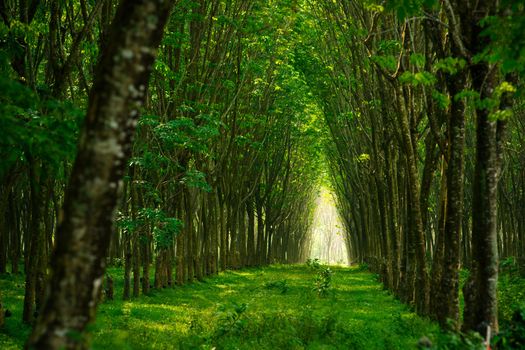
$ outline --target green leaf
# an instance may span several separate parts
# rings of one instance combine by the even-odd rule
[[[211,192],[212,190],[211,186],[206,182],[206,176],[203,172],[193,169],[189,169],[185,174],[181,182],[182,183],[191,188],[197,188],[202,190],[206,192]]]
[[[450,102],[450,97],[446,94],[444,94],[436,90],[433,90],[432,92],[432,96],[433,98],[437,103],[440,109],[446,110],[449,106],[451,101]]]

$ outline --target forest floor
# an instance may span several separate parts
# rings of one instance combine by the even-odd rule
[[[326,296],[320,298],[315,290],[316,270],[300,265],[284,266],[279,265],[239,271],[228,271],[199,282],[179,287],[155,291],[148,295],[124,302],[119,299],[122,288],[122,272],[119,268],[109,270],[115,278],[115,301],[105,301],[99,308],[96,324],[90,328],[94,349],[339,349],[415,349],[418,339],[426,335],[432,340],[440,333],[436,325],[417,316],[383,289],[375,276],[357,267],[347,268],[334,266],[331,287]],[[7,321],[5,329],[0,333],[0,349],[21,349],[30,329],[20,322],[23,297],[23,277],[8,275],[0,279],[0,287],[4,294],[4,305],[14,313]]]

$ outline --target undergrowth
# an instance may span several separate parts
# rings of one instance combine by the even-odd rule
[[[416,349],[418,340],[425,334],[434,342],[439,339],[439,331],[436,325],[411,313],[409,309],[384,291],[373,275],[356,268],[331,267],[329,293],[320,298],[315,288],[318,274],[321,268],[313,270],[304,266],[277,266],[238,271],[228,271],[193,284],[153,291],[150,295],[140,297],[127,302],[120,301],[123,281],[121,268],[109,269],[115,284],[115,300],[105,302],[100,306],[96,323],[89,329],[94,349],[321,349]],[[4,292],[4,304],[13,312],[0,336],[0,349],[21,349],[30,329],[20,322],[23,297],[23,276],[15,276],[5,276],[0,281],[0,287]]]

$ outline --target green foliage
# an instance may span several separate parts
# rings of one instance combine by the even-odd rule
[[[432,85],[436,83],[437,79],[432,73],[425,71],[414,73],[408,71],[404,71],[399,77],[400,82],[406,84],[410,84],[414,86],[423,85]]]
[[[357,162],[362,163],[370,161],[370,155],[366,153],[363,153],[356,157]]]
[[[24,288],[25,280],[23,274],[0,274],[0,289],[2,292],[2,305],[4,310],[8,310],[12,313],[11,317],[5,319],[5,323],[0,333],[0,349],[4,350],[14,350],[23,349],[25,342],[29,335],[32,327],[21,322],[22,317]]]
[[[498,299],[499,301],[498,310],[500,322],[504,325],[511,320],[515,311],[525,308],[525,279],[516,258],[512,257],[509,257],[500,263],[500,270],[501,270],[498,283]]]
[[[0,119],[2,127],[0,133],[0,156],[2,160],[0,167],[0,179],[18,162],[24,162],[28,155],[45,162],[49,171],[54,171],[53,176],[64,179],[65,175],[64,165],[72,162],[76,154],[76,147],[79,128],[84,114],[70,102],[63,102],[44,97],[38,95],[20,83],[0,76]]]
[[[396,70],[397,66],[397,59],[395,56],[391,55],[386,56],[380,55],[375,55],[370,58],[374,61],[374,62],[378,64],[379,66],[388,71],[393,72]]]
[[[315,259],[308,258],[306,262],[306,265],[312,269],[319,269],[321,266],[320,260],[317,258],[313,258]]]
[[[510,256],[500,261],[499,266],[500,272],[506,273],[509,274],[514,274],[519,273],[519,269],[518,260],[515,256]]]
[[[471,333],[467,334],[451,332],[445,332],[440,334],[439,335],[435,343],[429,348],[436,350],[482,350],[486,349],[483,338],[479,334],[475,333]]]
[[[184,176],[180,182],[191,188],[197,188],[202,190],[206,192],[211,192],[212,190],[211,186],[206,182],[206,175],[202,172],[195,169],[191,169],[186,171]]]
[[[490,39],[490,43],[479,58],[492,62],[500,63],[504,73],[517,73],[522,76],[525,71],[525,40],[523,33],[525,30],[525,6],[522,1],[507,0],[503,0],[500,6],[500,11],[501,15],[488,17],[481,22],[484,27],[483,35]]]
[[[464,98],[475,102],[479,101],[480,97],[479,92],[473,90],[467,89],[465,89],[455,95],[454,98],[457,101]]]
[[[155,245],[157,249],[166,249],[172,246],[175,238],[180,233],[183,226],[182,221],[174,217],[170,217],[162,210],[158,208],[153,208],[147,207],[138,209],[138,214],[136,218],[126,216],[121,213],[117,216],[116,225],[127,234],[132,234],[140,230],[145,231],[152,230]]]
[[[438,4],[438,1],[434,0],[387,0],[386,3],[386,10],[394,11],[396,15],[400,20],[404,20],[409,17],[420,15],[424,8],[430,8]]]
[[[124,215],[120,212],[119,212],[116,219],[116,226],[121,229],[127,234],[131,234],[136,231],[139,226],[140,226],[140,221]]]
[[[385,55],[396,55],[398,54],[400,49],[401,49],[401,43],[397,40],[380,40],[377,45],[377,52],[381,53]],[[396,60],[395,59],[397,65],[397,58]]]
[[[433,69],[436,71],[442,71],[451,75],[455,74],[460,70],[465,68],[467,62],[464,59],[460,58],[451,57],[447,57],[439,60],[433,64]]]
[[[509,324],[504,330],[495,337],[494,342],[498,350],[510,350],[525,349],[525,304],[520,308],[515,311]]]
[[[330,291],[332,287],[331,282],[332,284],[332,279],[333,271],[329,267],[323,266],[317,258],[313,259],[310,258],[306,260],[306,264],[309,268],[311,270],[316,272],[316,276],[315,278],[313,291],[315,291],[318,297],[323,297],[327,296]]]
[[[219,307],[217,315],[218,321],[218,325],[216,329],[216,332],[213,337],[215,340],[230,333],[240,335],[244,329],[246,325],[246,321],[243,317],[243,315],[247,309],[247,304],[245,303],[237,304],[236,302],[232,302],[231,308],[223,305]]]
[[[156,245],[157,249],[167,249],[173,246],[174,239],[180,232],[183,226],[182,221],[175,218],[164,217],[160,220],[158,220],[156,225],[153,230],[153,235]]]
[[[289,288],[286,278],[282,280],[271,281],[264,283],[264,288],[272,290],[273,289],[277,290],[281,293],[279,294],[284,294],[288,292]]]
[[[170,217],[162,210],[157,208],[141,208],[139,211],[138,220],[144,225],[151,225],[153,228],[153,235],[157,249],[161,249],[171,247],[176,236],[176,235],[180,233],[182,226],[182,222],[178,219]]]
[[[206,115],[202,115],[194,118],[186,117],[180,117],[176,119],[165,122],[160,122],[152,123],[155,118],[149,115],[146,120],[154,127],[153,131],[155,135],[161,142],[161,146],[167,150],[176,150],[177,148],[186,149],[197,154],[206,154],[209,150],[208,143],[219,135],[218,124],[214,118]],[[192,112],[193,108],[183,104],[180,108],[182,112]]]
[[[412,53],[410,56],[410,63],[414,65],[419,69],[423,69],[425,65],[426,59],[424,55],[422,54],[416,53]]]
[[[432,92],[432,96],[433,98],[437,103],[440,109],[446,110],[449,107],[450,103],[450,99],[448,95],[442,93],[436,90],[433,90]]]
[[[323,297],[327,296],[330,291],[332,287],[331,282],[332,284],[332,277],[333,271],[328,267],[320,267],[315,280],[315,285],[314,290],[317,294],[318,297]]]
[[[357,270],[361,272],[370,271],[370,268],[368,264],[366,263],[361,263],[363,264],[359,264],[356,268]]]

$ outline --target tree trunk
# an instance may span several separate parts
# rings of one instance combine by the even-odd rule
[[[246,205],[246,209],[248,217],[247,240],[247,266],[255,266],[255,220],[253,204],[252,200],[248,200]]]
[[[138,233],[136,231],[133,235],[132,250],[132,257],[133,279],[133,297],[138,297],[140,294],[140,250]]]
[[[259,189],[256,192],[256,201],[257,223],[257,236],[256,255],[257,253],[256,262],[256,266],[261,266],[264,264],[265,254],[265,249],[264,230],[265,224],[264,226],[263,209],[263,204],[262,200],[259,195]]]
[[[184,198],[185,225],[184,227],[185,233],[184,232],[185,240],[185,270],[187,271],[186,280],[191,283],[193,282],[195,275],[194,251],[193,248],[194,239],[193,238],[194,234],[193,215],[193,204],[190,192],[188,189],[185,189],[183,194]]]
[[[459,327],[459,274],[460,252],[460,243],[463,215],[464,159],[465,135],[465,108],[464,101],[451,98],[451,104],[449,126],[449,148],[448,163],[446,179],[447,197],[445,226],[443,234],[444,248],[442,276],[439,287],[440,291],[436,309],[438,321],[443,328],[451,327],[456,331]],[[454,96],[465,88],[466,78],[465,72],[461,72],[449,78],[453,81],[449,93]],[[452,320],[452,324],[448,324],[448,320]]]
[[[124,244],[125,248],[124,257],[124,281],[123,300],[129,300],[131,292],[131,280],[132,258],[132,254],[130,238],[130,232],[125,232],[125,240]]]
[[[141,242],[142,248],[142,252],[141,256],[142,260],[142,292],[144,295],[149,294],[150,290],[150,268],[151,254],[151,250],[150,245],[151,247],[150,238],[151,235],[148,231],[144,233],[144,242]]]
[[[179,233],[176,240],[176,281],[177,285],[182,285],[185,283],[184,270],[184,257],[185,253],[184,244],[184,231],[180,233]]]
[[[2,302],[2,294],[0,290],[0,331],[3,327],[5,322],[5,311]]]
[[[464,290],[465,299],[464,320],[464,330],[474,330],[483,335],[486,334],[486,329],[489,324],[494,332],[498,330],[497,307],[498,255],[497,238],[497,188],[499,168],[496,142],[498,129],[498,122],[490,120],[488,110],[478,111],[477,129],[476,164],[473,184],[472,229],[472,269]]]
[[[10,242],[11,264],[11,270],[13,274],[19,274],[19,262],[21,254],[21,247],[19,230],[17,229],[19,221],[18,218],[19,212],[17,207],[12,205],[7,212],[9,217],[9,227],[11,238]],[[9,194],[10,203],[14,203],[13,192]]]
[[[80,140],[77,157],[71,175],[63,208],[63,219],[58,228],[55,249],[51,264],[53,271],[43,309],[27,345],[30,348],[61,349],[82,349],[88,347],[84,340],[79,338],[87,325],[93,321],[105,268],[105,259],[111,238],[113,214],[117,204],[118,183],[122,176],[130,154],[131,141],[151,69],[173,2],[162,0],[124,0],[119,6],[111,28],[109,45],[104,47],[89,100],[85,124]]]
[[[26,254],[29,253],[25,271],[25,289],[22,320],[26,323],[32,323],[34,317],[35,311],[34,307],[37,289],[36,289],[38,270],[38,265],[41,253],[41,234],[40,230],[41,202],[40,174],[39,170],[41,166],[35,163],[37,162],[28,154],[29,170],[29,176],[31,195],[30,212],[31,210],[29,250],[26,249]]]
[[[473,181],[472,214],[472,265],[470,275],[464,287],[465,304],[463,330],[475,330],[485,337],[488,325],[492,328],[493,334],[498,331],[497,306],[498,258],[497,233],[497,187],[500,169],[500,162],[498,150],[504,128],[504,121],[493,121],[490,116],[491,111],[487,108],[477,106],[476,111],[477,118],[476,125],[476,162]],[[490,38],[482,34],[485,29],[482,25],[481,21],[488,17],[496,14],[498,7],[498,2],[486,0],[474,2],[467,2],[455,0],[447,9],[447,14],[450,22],[454,24],[450,29],[456,47],[465,47],[463,54],[469,58],[484,52]],[[472,79],[472,89],[478,93],[481,101],[492,98],[499,81],[499,68],[490,63],[482,60],[476,63],[472,63],[468,66]]]
[[[404,102],[402,89],[399,86],[396,92],[399,109],[399,120],[401,127],[401,133],[403,140],[405,153],[407,160],[408,180],[408,184],[410,195],[410,214],[412,222],[410,230],[413,230],[411,237],[414,241],[410,243],[414,245],[416,261],[416,283],[415,287],[416,305],[416,310],[421,314],[428,314],[429,292],[428,273],[426,263],[426,251],[425,236],[421,212],[420,201],[419,177],[413,143],[408,116],[408,112]]]

